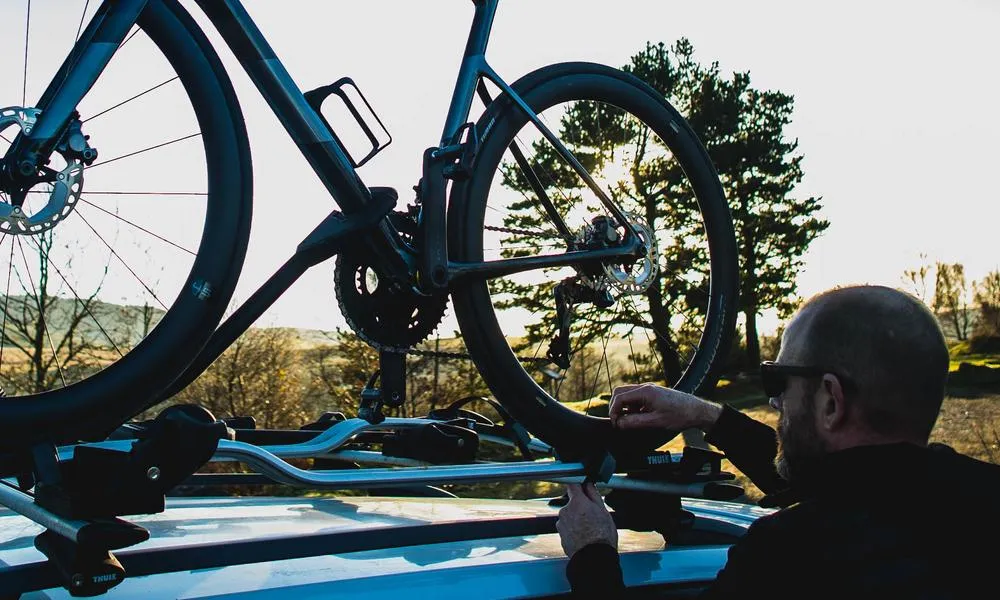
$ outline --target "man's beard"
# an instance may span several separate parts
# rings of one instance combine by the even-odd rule
[[[811,402],[807,402],[808,408],[798,413],[794,420],[786,420],[784,412],[778,426],[778,447],[775,463],[778,474],[787,481],[791,482],[799,474],[809,469],[809,465],[828,451],[822,439],[816,434],[815,427],[814,410]]]

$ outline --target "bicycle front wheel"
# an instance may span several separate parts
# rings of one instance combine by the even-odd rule
[[[42,441],[59,442],[99,438],[149,404],[196,355],[222,318],[240,272],[249,235],[251,183],[248,140],[232,86],[203,32],[175,0],[149,0],[134,27],[79,105],[64,142],[51,153],[49,166],[61,176],[49,182],[46,177],[26,190],[6,181],[0,194],[0,376],[7,397],[0,400],[0,449],[11,449]],[[42,114],[69,69],[88,67],[75,59],[86,46],[103,44],[100,25],[117,3],[38,1],[2,3],[0,21],[8,31],[2,42],[8,64],[0,94],[5,107],[0,155],[29,127],[32,114]]]
[[[601,250],[625,243],[629,236],[621,217],[644,244],[642,256],[545,268],[490,279],[456,282],[453,291],[454,305],[467,348],[495,395],[530,431],[567,455],[584,454],[600,444],[617,452],[650,450],[677,434],[617,437],[605,419],[586,416],[620,384],[655,381],[689,392],[703,392],[713,383],[733,334],[738,284],[735,234],[718,176],[706,151],[681,115],[656,91],[632,75],[599,64],[573,63],[545,67],[519,80],[513,88],[585,168],[596,185],[618,210],[611,209],[511,100],[503,95],[489,106],[477,126],[483,135],[471,179],[454,190],[449,215],[451,252],[458,261],[474,262]]]

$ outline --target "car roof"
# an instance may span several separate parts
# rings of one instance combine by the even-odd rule
[[[102,598],[276,598],[349,597],[382,598],[408,596],[502,598],[556,595],[570,591],[564,575],[566,559],[553,526],[558,509],[545,500],[523,500],[357,496],[168,498],[165,512],[155,514],[130,516],[128,520],[149,530],[150,540],[115,553],[131,574]],[[623,573],[628,584],[654,582],[683,584],[711,580],[724,562],[728,543],[667,546],[657,532],[620,531]],[[0,566],[0,574],[37,578],[46,568],[45,558],[32,544],[44,528],[13,512],[0,509]],[[767,510],[740,503],[685,499],[682,505],[694,514],[701,527],[737,536]],[[22,595],[22,599],[71,597],[61,588]],[[164,570],[164,574],[131,575]]]

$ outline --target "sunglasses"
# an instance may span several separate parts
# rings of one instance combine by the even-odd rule
[[[775,398],[781,395],[787,387],[788,378],[793,376],[806,377],[819,377],[829,373],[836,376],[844,390],[849,392],[857,389],[856,384],[850,379],[834,370],[825,367],[815,366],[806,366],[784,365],[771,361],[765,361],[760,364],[761,381],[765,394],[770,398]]]

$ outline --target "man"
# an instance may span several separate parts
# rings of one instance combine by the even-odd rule
[[[772,406],[781,412],[777,432],[734,409],[653,384],[622,386],[614,391],[610,408],[611,425],[618,428],[702,429],[708,442],[722,450],[766,495],[763,504],[783,508],[757,520],[729,552],[727,563],[706,593],[707,597],[941,598],[998,597],[1000,554],[994,548],[1000,528],[1000,468],[927,442],[943,400],[950,355],[935,316],[915,298],[887,287],[856,286],[831,290],[808,300],[787,325],[776,362],[761,364],[762,383]],[[590,485],[569,487],[569,502],[560,512],[557,528],[570,561],[566,573],[574,590],[614,596],[623,587],[616,550],[617,532],[599,494]]]

